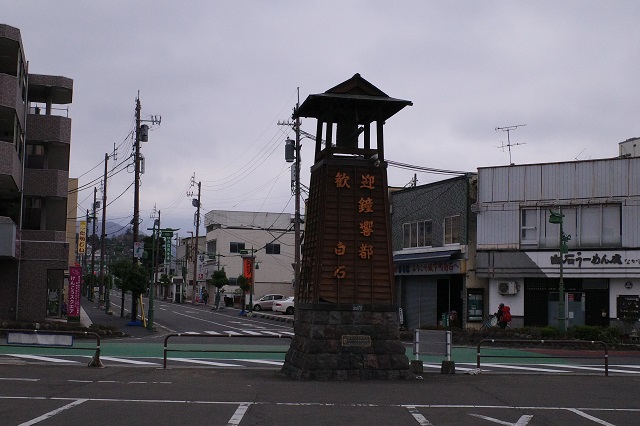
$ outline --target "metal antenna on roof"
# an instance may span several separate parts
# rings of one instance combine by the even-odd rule
[[[497,127],[496,126],[495,131],[506,131],[508,136],[508,141],[506,145],[502,142],[502,145],[497,148],[502,148],[503,152],[505,147],[508,147],[509,155],[509,165],[513,165],[511,157],[511,146],[515,146],[525,144],[524,142],[520,143],[511,144],[510,139],[510,131],[516,129],[520,127],[526,126],[526,124],[522,124],[520,125],[509,126],[503,127]]]

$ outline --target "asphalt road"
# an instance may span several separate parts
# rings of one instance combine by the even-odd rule
[[[254,316],[240,315],[240,310],[233,308],[226,308],[219,310],[214,310],[211,305],[184,303],[174,303],[160,299],[154,299],[153,322],[154,328],[152,332],[139,325],[132,325],[130,319],[120,317],[121,297],[118,291],[112,292],[111,301],[111,310],[114,315],[109,315],[95,302],[91,302],[83,297],[82,302],[82,307],[91,323],[111,326],[117,328],[124,333],[139,339],[148,338],[158,340],[158,338],[170,333],[179,333],[242,334],[251,335],[262,334],[266,336],[293,332],[293,317],[269,311],[256,312]],[[125,297],[124,310],[126,316],[130,315],[131,297],[128,293]],[[147,298],[143,298],[145,319],[148,317],[149,302]],[[141,319],[139,308],[138,319]]]
[[[2,425],[62,425],[75,424],[124,426],[145,424],[168,425],[270,425],[274,424],[335,425],[492,425],[637,425],[640,418],[640,404],[637,391],[640,381],[637,377],[498,375],[430,375],[411,381],[323,382],[293,381],[274,371],[256,370],[225,370],[194,368],[159,369],[155,368],[92,368],[36,366],[12,366],[8,368],[0,365],[0,417]]]

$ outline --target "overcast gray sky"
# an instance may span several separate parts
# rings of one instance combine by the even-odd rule
[[[386,159],[433,168],[472,171],[482,167],[508,164],[507,135],[494,128],[526,124],[511,133],[512,161],[516,164],[594,159],[617,156],[619,142],[640,135],[640,1],[391,1],[387,0],[251,1],[0,0],[0,22],[20,29],[30,73],[68,76],[74,80],[74,97],[69,114],[73,121],[70,175],[84,185],[102,175],[104,155],[118,146],[117,160],[109,164],[123,168],[131,152],[135,102],[139,90],[143,119],[161,115],[161,125],[152,127],[148,142],[141,147],[147,163],[141,186],[141,231],[151,226],[150,215],[154,208],[162,211],[162,227],[181,227],[180,236],[193,229],[194,209],[187,194],[192,175],[202,183],[203,212],[215,209],[293,213],[289,166],[284,160],[284,139],[294,131],[277,123],[290,117],[300,89],[300,100],[328,89],[358,73],[392,97],[410,100],[414,103],[390,119],[385,126]],[[109,204],[108,219],[125,225],[132,217],[133,175],[125,170],[108,181]],[[389,167],[389,185],[404,186],[412,179],[414,172]],[[303,139],[302,180],[306,185],[313,155],[313,142]],[[92,204],[93,186],[79,193],[81,213]],[[417,173],[418,185],[447,177]],[[301,129],[314,134],[316,120],[304,119]]]

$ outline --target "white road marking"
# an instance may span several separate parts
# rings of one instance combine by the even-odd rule
[[[543,365],[547,365],[562,368],[569,368],[582,370],[586,370],[604,372],[604,367],[595,367],[579,366],[573,365],[551,364],[540,364]],[[614,372],[632,374],[640,374],[640,371],[625,370],[613,369],[610,366],[608,369],[609,372]]]
[[[101,356],[100,359],[103,360],[119,362],[128,364],[141,365],[159,365],[161,364],[157,363],[142,361],[126,358],[115,357],[105,356]]]
[[[519,366],[493,363],[486,364],[486,366],[497,368],[512,369],[518,370],[535,371],[540,372],[563,373],[569,373],[570,371],[551,369],[532,367]],[[567,366],[562,366],[565,367]]]
[[[570,408],[568,410],[576,414],[592,421],[599,424],[607,426],[615,426],[614,424],[607,422],[603,420],[587,414],[582,411],[575,409]]]
[[[263,360],[243,359],[231,359],[231,361],[233,361],[248,362],[261,364],[276,365],[280,366],[283,365],[284,361],[279,361]]]
[[[87,399],[79,399],[55,410],[53,410],[28,422],[22,423],[18,426],[28,426],[36,424],[44,420],[46,420],[54,416],[63,411],[74,407],[87,401]]]
[[[469,415],[489,421],[495,423],[508,426],[524,426],[528,424],[533,417],[533,416],[529,415],[525,415],[521,416],[517,422],[513,423],[505,421],[482,415],[469,413]]]
[[[12,354],[11,356],[20,358],[25,359],[30,359],[34,360],[50,362],[55,363],[80,363],[77,361],[69,360],[57,358],[47,357],[34,355],[18,354]]]
[[[26,381],[35,382],[40,380],[41,379],[23,378],[8,378],[0,377],[0,381]]]
[[[204,331],[204,333],[212,335],[220,335],[220,333],[213,331]]]
[[[406,406],[409,412],[414,418],[418,423],[419,425],[424,426],[432,426],[432,423],[427,420],[417,409],[416,407],[412,406]]]
[[[238,425],[241,421],[243,417],[248,409],[250,405],[249,403],[243,403],[238,406],[238,407],[231,418],[228,423],[228,425]]]
[[[440,369],[442,368],[441,364],[436,364],[424,363],[422,367],[426,367],[436,369]],[[478,369],[476,368],[471,368],[461,367],[457,364],[455,367],[456,370],[465,371],[473,371]],[[483,372],[488,372],[492,370],[485,369],[480,370]]]
[[[223,367],[243,367],[242,365],[216,362],[199,359],[183,358],[168,358],[168,360],[189,363],[200,364],[216,366]]]
[[[243,331],[245,334],[254,335],[265,335],[261,332],[251,331],[249,330],[245,330]]]
[[[261,332],[269,335],[282,336],[283,334],[283,332],[280,332],[268,331],[265,330]]]
[[[224,330],[223,333],[226,334],[234,336],[240,336],[244,334],[241,332],[232,331]]]

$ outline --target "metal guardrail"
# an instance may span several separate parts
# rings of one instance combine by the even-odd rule
[[[288,335],[246,335],[224,334],[213,335],[209,334],[200,334],[178,333],[167,335],[164,340],[163,355],[163,368],[167,369],[167,352],[179,352],[198,353],[202,352],[211,353],[239,352],[256,353],[287,353],[282,351],[266,350],[255,350],[243,351],[235,349],[232,350],[228,349],[169,349],[168,344],[170,337],[189,338],[249,338],[268,339],[272,338],[279,339],[292,339],[292,336]]]
[[[95,338],[96,342],[96,347],[95,352],[87,367],[103,367],[100,357],[101,346],[100,343],[100,337],[96,332],[78,331],[57,331],[43,330],[1,329],[0,334],[5,334],[7,342],[5,346],[36,347],[49,347],[58,349],[77,350],[93,350],[89,348],[84,348],[74,347],[72,341],[64,340],[61,338],[72,336],[82,336]]]
[[[478,343],[477,350],[477,368],[481,368],[481,357],[486,358],[512,358],[545,359],[549,358],[556,359],[569,359],[573,358],[578,359],[604,359],[604,366],[605,376],[608,376],[608,363],[609,359],[608,352],[608,347],[606,343],[601,341],[566,340],[521,340],[499,339],[483,339]],[[561,344],[574,345],[578,344],[593,345],[597,344],[603,346],[604,350],[604,356],[573,355],[481,355],[481,347],[484,343],[538,343],[542,345],[547,344]]]

